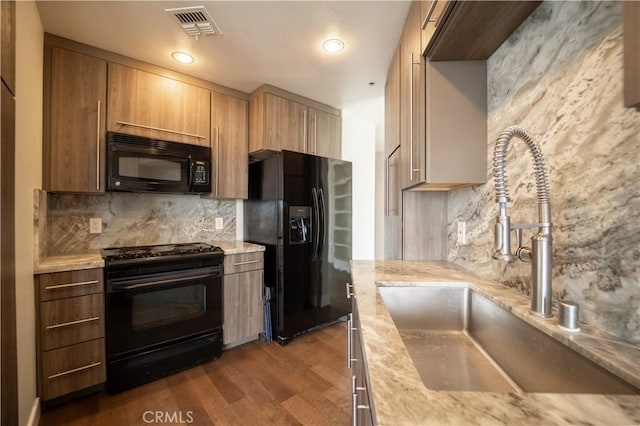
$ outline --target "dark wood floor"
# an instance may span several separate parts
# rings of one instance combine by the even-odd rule
[[[109,395],[103,392],[42,412],[40,425],[78,425],[97,426],[167,424],[217,425],[347,425],[351,422],[350,407],[350,375],[346,365],[346,323],[339,323],[295,339],[284,348],[276,343],[268,344],[256,341],[228,350],[217,360],[116,395]],[[157,410],[164,422],[157,422],[155,417]]]

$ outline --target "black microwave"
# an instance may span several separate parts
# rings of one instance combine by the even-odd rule
[[[107,191],[180,193],[198,194],[211,192],[211,149],[207,147],[192,145],[112,132],[107,132]]]

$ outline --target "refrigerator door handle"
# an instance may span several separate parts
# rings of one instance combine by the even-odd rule
[[[315,220],[315,238],[313,238],[313,255],[312,259],[313,261],[317,260],[318,256],[318,250],[320,231],[320,219],[319,212],[318,193],[316,188],[312,188],[312,196],[313,206],[312,206],[314,214]]]
[[[327,222],[326,213],[326,207],[324,197],[324,192],[322,188],[319,188],[318,191],[320,202],[321,213],[319,214],[321,223],[321,233],[320,237],[318,241],[318,257],[321,257],[324,246],[326,227],[326,220]]]

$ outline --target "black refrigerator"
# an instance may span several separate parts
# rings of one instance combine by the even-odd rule
[[[265,285],[270,291],[271,331],[275,340],[284,345],[296,336],[339,320],[351,311],[351,305],[346,296],[346,284],[350,279],[350,262],[352,251],[352,170],[350,162],[287,151],[282,151],[249,163],[249,198],[244,203],[244,224],[245,240],[265,246],[264,277]]]

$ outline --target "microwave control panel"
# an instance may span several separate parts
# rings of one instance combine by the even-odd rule
[[[209,168],[207,162],[201,161],[196,161],[194,167],[194,174],[193,178],[194,184],[199,185],[204,185],[208,184],[209,180]]]

